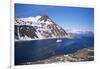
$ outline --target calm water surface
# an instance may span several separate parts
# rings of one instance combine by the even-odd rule
[[[87,36],[81,35],[76,35],[73,39],[61,38],[62,42],[56,42],[57,39],[48,39],[40,40],[24,41],[19,41],[15,42],[15,63],[16,65],[24,62],[30,62],[38,60],[45,59],[51,56],[56,55],[67,54],[75,52],[80,49],[85,48],[91,47],[94,46],[94,37],[90,35],[90,36],[85,35]]]

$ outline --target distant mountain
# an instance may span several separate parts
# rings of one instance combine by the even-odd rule
[[[68,36],[69,34],[71,38],[76,38],[77,36],[77,38],[90,37],[94,37],[94,32],[92,31],[84,31],[72,30],[67,30]]]
[[[50,19],[48,15],[40,15],[38,16],[29,17],[21,18],[15,18],[15,26],[14,24],[15,28],[15,34],[14,32],[15,36],[15,40],[26,40],[37,39],[41,39],[56,38],[69,38],[69,36],[65,30],[53,21]]]

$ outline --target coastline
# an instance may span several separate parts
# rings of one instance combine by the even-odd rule
[[[23,63],[20,65],[24,65],[37,64],[46,64],[59,63],[73,62],[81,62],[90,61],[94,61],[94,47],[89,47],[91,48],[84,48],[77,51],[73,53],[69,54],[62,55],[54,56],[48,58],[43,60],[41,60],[30,62]]]
[[[72,39],[72,37],[62,37],[58,38],[60,37],[57,37],[53,38],[39,38],[33,39],[29,39],[25,40],[27,39],[23,40],[15,40],[15,42],[23,41],[27,41],[38,40],[45,40],[49,39],[47,40],[52,39],[60,39],[64,38],[68,39]]]

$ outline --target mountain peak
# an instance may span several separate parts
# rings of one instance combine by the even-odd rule
[[[41,22],[43,19],[45,23],[49,18],[47,14],[45,14],[41,15],[41,18],[39,19]]]
[[[44,17],[48,17],[48,14],[43,14],[40,16]]]

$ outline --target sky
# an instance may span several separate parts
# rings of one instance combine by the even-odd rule
[[[50,19],[51,19],[57,24],[63,28],[67,30],[72,30],[87,31],[93,31],[94,29],[94,8],[77,7],[62,6],[58,6],[44,5],[26,4],[15,4],[15,17],[18,18],[25,17],[36,16],[46,14],[48,15]]]

